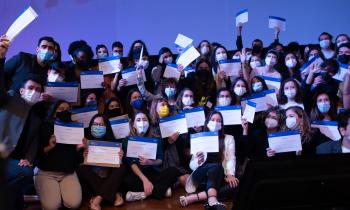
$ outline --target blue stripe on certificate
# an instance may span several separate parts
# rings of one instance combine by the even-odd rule
[[[57,120],[56,120],[54,124],[59,126],[72,127],[83,128],[84,126],[84,124],[83,123],[75,122],[64,122]]]
[[[256,103],[252,101],[248,101],[247,104],[248,105],[252,107],[255,107],[256,109]]]
[[[111,147],[121,147],[121,144],[116,142],[108,141],[101,141],[89,140],[88,143],[89,146],[96,146]]]
[[[269,16],[269,19],[274,19],[278,20],[283,21],[285,22],[286,20],[287,19],[275,16]]]
[[[130,121],[127,119],[121,119],[119,120],[114,120],[110,121],[111,125],[122,124],[123,123],[127,123]]]
[[[177,65],[172,63],[170,64],[168,64],[166,65],[174,68],[177,68]]]
[[[341,64],[340,62],[340,66],[339,64],[340,68],[347,69],[348,67],[348,65],[346,64]]]
[[[232,110],[238,110],[239,109],[240,111],[241,107],[242,106],[219,106],[215,107],[216,112],[217,111]]]
[[[266,93],[264,92],[259,92],[261,93],[256,93],[244,98],[242,98],[242,101],[247,100],[254,99],[258,98],[265,97]]]
[[[98,59],[98,62],[105,62],[113,60],[118,60],[122,58],[119,56],[112,56],[110,57],[102,58]]]
[[[219,63],[220,64],[235,63],[239,63],[242,61],[239,59],[229,59],[225,60],[220,60]]]
[[[190,135],[191,139],[192,139],[200,137],[209,136],[218,136],[218,132],[201,132],[199,133],[192,134]]]
[[[246,9],[239,11],[236,15],[236,17],[244,13],[248,12],[248,9]]]
[[[276,132],[272,133],[268,135],[268,139],[269,138],[284,136],[297,135],[299,134],[300,136],[300,131],[298,130],[294,130],[296,131],[292,131]]]
[[[180,119],[185,118],[185,114],[183,113],[177,115],[164,118],[162,118],[160,119],[160,123],[171,121]]]
[[[312,64],[316,59],[320,58],[320,56],[316,56],[314,57],[309,61],[303,65],[300,69],[300,72],[302,72]]]
[[[188,66],[183,70],[188,71],[194,71],[195,69],[189,66]]]
[[[191,113],[195,112],[204,111],[204,107],[195,107],[197,108],[187,109],[180,111],[180,113]]]
[[[338,122],[336,121],[314,121],[310,124],[320,125],[329,126],[338,126]]]
[[[136,68],[134,67],[129,68],[124,70],[122,70],[122,74],[125,74],[130,73],[136,71]]]
[[[72,110],[72,114],[84,113],[86,112],[97,111],[97,106],[93,107],[85,107],[77,109]]]
[[[81,70],[80,75],[103,75],[103,71],[89,70],[87,71],[82,71]]]
[[[47,87],[78,87],[79,84],[76,82],[48,82],[46,86]]]
[[[260,76],[265,80],[267,80],[277,82],[281,82],[281,78],[270,77],[266,76]]]
[[[158,143],[158,139],[157,138],[153,138],[143,137],[130,136],[129,138],[128,136],[128,141],[136,141],[140,142],[153,143]]]

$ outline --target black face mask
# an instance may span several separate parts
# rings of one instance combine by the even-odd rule
[[[71,112],[67,110],[59,112],[56,112],[56,118],[60,120],[60,121],[67,122],[72,122],[71,117]]]
[[[87,69],[89,66],[87,61],[78,60],[76,63],[77,66],[83,69]]]
[[[350,55],[342,54],[344,55],[339,55],[338,57],[338,61],[343,64],[348,64],[348,63],[350,60]]]
[[[207,70],[198,70],[197,74],[200,81],[205,83],[206,82],[208,81],[210,74],[211,73]]]
[[[106,115],[109,119],[110,118],[116,117],[121,115],[121,109],[119,108],[113,108],[115,109],[110,109],[112,110],[108,109],[106,111]]]

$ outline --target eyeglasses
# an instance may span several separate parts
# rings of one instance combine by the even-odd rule
[[[99,127],[104,126],[106,125],[103,123],[94,123],[91,125],[96,126],[101,126]]]

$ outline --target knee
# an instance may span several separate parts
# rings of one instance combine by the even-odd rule
[[[78,209],[80,207],[81,203],[81,197],[79,198],[73,198],[65,200],[63,200],[63,204],[66,208],[73,209]]]
[[[41,205],[43,210],[57,210],[61,208],[61,202],[59,200],[55,201],[51,200],[47,200],[43,201],[41,199]]]

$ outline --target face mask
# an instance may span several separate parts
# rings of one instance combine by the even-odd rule
[[[348,41],[344,40],[346,41],[342,41],[338,43],[337,42],[337,47],[339,47],[343,44],[348,43]]]
[[[192,98],[190,97],[183,97],[182,100],[183,105],[186,106],[190,106],[194,103]]]
[[[116,56],[122,57],[121,54],[120,54],[117,52],[112,52],[114,53],[111,55]]]
[[[252,88],[254,92],[259,92],[263,90],[263,86],[261,82],[257,82],[253,84]]]
[[[265,62],[267,66],[273,66],[277,63],[276,60],[276,59],[270,57],[266,57]]]
[[[250,62],[250,65],[252,69],[256,69],[254,68],[259,67],[261,66],[261,63],[258,61],[254,61]]]
[[[241,58],[240,57],[239,55],[235,55],[231,58],[234,59],[236,60]]]
[[[146,133],[149,127],[149,123],[146,121],[142,121],[138,122],[135,122],[134,128],[136,128],[137,132],[137,134]]]
[[[54,55],[53,52],[46,50],[40,50],[38,54],[39,55],[39,59],[44,62],[50,61],[53,60]]]
[[[231,103],[231,98],[227,97],[221,97],[219,98],[218,99],[218,106],[229,106]]]
[[[98,56],[96,57],[100,58],[104,58],[108,56],[107,53],[100,53],[96,55]]]
[[[272,129],[277,127],[278,125],[278,123],[276,119],[268,118],[266,118],[265,121],[265,125],[268,129]]]
[[[143,66],[143,69],[147,69],[149,65],[149,61],[147,60],[141,60],[140,65]]]
[[[69,122],[73,121],[71,119],[71,112],[67,110],[59,112],[56,112],[56,118],[60,120],[61,121],[65,122]]]
[[[165,93],[168,98],[174,97],[176,93],[176,89],[174,88],[169,87],[165,88]]]
[[[160,106],[158,113],[160,117],[167,117],[169,114],[169,107],[166,105],[162,105],[164,106]]]
[[[295,67],[297,63],[296,59],[288,59],[285,64],[287,64],[285,65],[289,68],[294,68]]]
[[[141,109],[143,104],[143,100],[141,99],[137,99],[133,101],[132,102],[131,104],[133,108],[140,110]]]
[[[316,56],[309,56],[308,61],[310,61]]]
[[[76,65],[81,68],[84,69],[88,69],[88,65],[89,66],[87,61],[82,60],[78,60],[77,62],[76,60]]]
[[[338,61],[343,64],[348,64],[350,60],[350,55],[342,54],[344,55],[339,55],[338,57]]]
[[[47,80],[49,81],[47,82],[63,82],[64,78],[62,77],[58,74],[56,74],[50,73],[48,76]]]
[[[38,92],[34,90],[30,90],[26,89],[23,94],[22,97],[29,105],[33,105],[39,101],[40,99],[41,94]]]
[[[290,89],[292,90],[284,90],[284,95],[289,99],[294,99],[294,98],[296,94],[296,90],[294,89]]]
[[[217,132],[217,131],[221,130],[222,126],[220,125],[222,124],[215,121],[212,121],[210,120],[207,125],[207,126],[209,130],[209,131],[213,132]]]
[[[86,103],[86,106],[89,107],[96,107],[97,106],[97,102],[95,101],[90,101]]]
[[[92,125],[91,128],[91,134],[96,138],[101,138],[101,137],[105,136],[106,132],[106,126],[104,126]]]
[[[121,115],[121,109],[119,108],[115,108],[113,109],[107,109],[106,111],[106,115],[109,117],[107,118],[111,118],[116,117]]]
[[[287,117],[286,120],[286,124],[287,128],[292,129],[294,129],[296,126],[296,118],[294,117]]]
[[[173,60],[173,58],[171,57],[167,57],[169,58],[165,58],[164,61],[165,64],[171,64]]]
[[[198,77],[201,82],[206,82],[208,81],[210,72],[207,70],[198,70],[197,73]]]
[[[234,92],[237,96],[241,96],[244,95],[246,92],[246,88],[244,87],[236,87],[234,88]]]
[[[201,50],[201,54],[203,55],[207,55],[209,52],[209,47],[202,47]]]
[[[321,48],[323,48],[324,49],[329,47],[330,45],[330,40],[326,40],[328,39],[320,41],[320,43],[319,43]]]
[[[328,103],[320,102],[318,103],[317,104],[318,110],[322,113],[327,113],[329,111],[330,107],[330,103],[326,102]]]
[[[221,54],[216,54],[216,60],[218,61],[222,60],[226,60],[227,58],[227,54],[225,53],[219,53]]]

